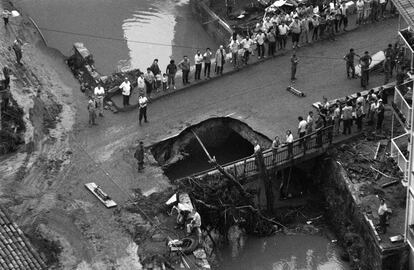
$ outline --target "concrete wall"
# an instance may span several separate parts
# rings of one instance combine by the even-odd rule
[[[405,270],[408,262],[408,248],[406,244],[402,244],[398,247],[386,249],[381,249],[369,224],[360,210],[358,206],[358,199],[352,195],[355,192],[354,187],[350,181],[344,168],[337,162],[331,159],[326,159],[320,163],[319,173],[323,190],[330,208],[329,213],[330,219],[335,230],[342,242],[350,244],[352,243],[352,247],[346,247],[350,257],[351,265],[363,267],[359,269],[386,270]]]
[[[209,8],[210,4],[210,0],[190,0],[190,4],[192,11],[194,15],[200,22],[202,26],[210,36],[211,36],[222,45],[226,46],[229,42],[233,32],[229,25],[218,16]]]

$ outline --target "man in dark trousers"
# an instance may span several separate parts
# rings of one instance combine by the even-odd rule
[[[364,56],[361,57],[359,61],[361,68],[361,88],[362,86],[365,90],[369,83],[369,68],[372,61],[372,59],[368,51],[365,51]]]
[[[392,76],[391,77],[392,67],[392,62],[391,57],[387,56],[383,64],[384,74],[385,78],[384,79],[384,84],[387,84]]]
[[[346,61],[346,68],[347,76],[349,79],[352,78],[356,78],[355,75],[355,70],[354,57],[356,56],[360,57],[359,55],[355,54],[354,50],[352,47],[349,52],[349,53],[344,56],[344,60]]]
[[[139,103],[139,125],[141,125],[142,118],[143,120],[144,118],[144,122],[147,123],[147,106],[148,100],[146,96],[145,96],[143,92],[140,92],[138,101]]]
[[[138,172],[141,172],[144,168],[144,150],[143,143],[144,142],[140,141],[138,146],[133,157],[137,159],[138,165]]]
[[[22,53],[22,41],[21,41],[18,39],[17,39],[13,42],[13,46],[12,47],[15,53],[17,62],[20,65],[24,65],[21,63]]]
[[[190,67],[190,61],[187,56],[184,56],[182,61],[177,65],[182,71],[182,77],[183,85],[189,84],[190,83],[188,77],[189,79]]]
[[[294,53],[291,58],[291,82],[295,82],[296,78],[297,65],[299,61],[298,58],[297,58],[295,53]]]

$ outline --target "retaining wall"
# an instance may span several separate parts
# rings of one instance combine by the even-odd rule
[[[329,206],[329,214],[332,225],[337,233],[339,238],[345,243],[353,243],[353,247],[347,246],[346,248],[350,254],[351,265],[356,269],[389,270],[406,270],[408,266],[408,246],[404,243],[396,244],[386,247],[378,240],[366,216],[362,212],[360,208],[359,199],[355,194],[358,192],[353,184],[348,177],[346,172],[340,163],[331,159],[326,159],[320,163],[319,172],[322,186]]]
[[[226,46],[229,42],[232,35],[233,31],[230,26],[209,8],[211,0],[190,0],[190,5],[192,12],[199,20],[202,26],[210,36],[211,36],[222,45]]]

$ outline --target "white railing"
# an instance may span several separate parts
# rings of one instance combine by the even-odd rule
[[[409,129],[411,125],[411,115],[412,109],[411,104],[409,104],[402,94],[401,90],[408,86],[412,87],[413,82],[411,81],[410,81],[406,83],[395,87],[394,96],[393,107],[396,112],[401,120],[405,125],[408,129]]]
[[[404,28],[406,29],[402,29],[398,31],[399,36],[404,42],[406,46],[405,47],[409,49],[411,53],[414,53],[413,49],[412,49],[410,44],[403,35],[403,33],[407,31],[410,32],[409,28]]]
[[[404,174],[404,182],[408,181],[408,158],[404,153],[408,147],[409,132],[404,134],[399,136],[392,139],[391,140],[391,157],[393,157],[396,161],[399,168]]]

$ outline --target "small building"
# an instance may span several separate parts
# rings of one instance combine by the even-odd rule
[[[392,104],[393,114],[393,119],[396,119],[404,129],[403,134],[393,134],[392,139],[391,154],[397,162],[400,169],[404,174],[403,184],[407,187],[407,202],[405,224],[405,232],[404,239],[408,244],[410,249],[409,262],[409,269],[414,269],[414,143],[414,116],[412,106],[412,100],[414,72],[414,0],[392,0],[400,15],[399,22],[399,27],[398,31],[399,41],[403,48],[400,52],[405,54],[406,61],[409,68],[408,75],[408,80],[401,84],[395,86],[394,99]],[[393,132],[394,130],[394,122],[393,124]]]

